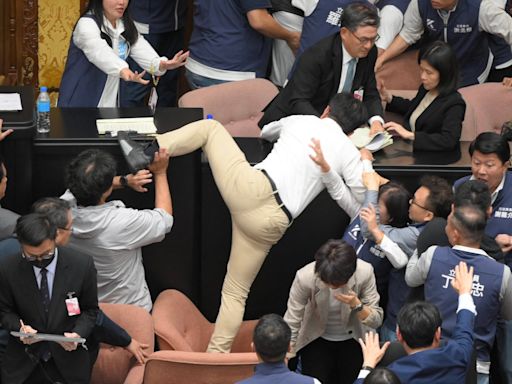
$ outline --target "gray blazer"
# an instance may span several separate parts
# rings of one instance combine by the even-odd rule
[[[318,277],[314,271],[315,262],[312,262],[298,271],[291,287],[286,311],[284,318],[291,328],[292,332],[291,342],[292,346],[291,354],[294,354],[308,344],[324,334],[329,310],[329,301],[330,289]],[[346,326],[347,330],[352,331],[352,337],[357,340],[369,328],[377,328],[382,324],[383,316],[383,310],[379,306],[380,297],[377,291],[373,267],[365,261],[358,259],[356,270],[346,285],[342,288],[342,292],[354,291],[365,306],[370,309],[370,314],[364,321],[360,321],[356,313],[351,310],[348,304],[342,304],[342,309],[340,315],[341,322]]]

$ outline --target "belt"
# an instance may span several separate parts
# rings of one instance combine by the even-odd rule
[[[264,169],[260,169],[260,170],[266,177],[271,185],[275,199],[281,209],[285,214],[289,220],[289,224],[291,224],[293,220],[293,217],[290,212],[286,207],[281,199],[276,186],[273,180],[272,179]]]

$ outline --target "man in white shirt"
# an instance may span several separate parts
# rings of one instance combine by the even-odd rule
[[[331,181],[334,172],[342,176],[350,190],[359,201],[363,202],[365,189],[362,182],[363,165],[358,151],[347,136],[368,119],[362,103],[348,94],[338,94],[331,101],[320,118],[315,116],[291,116],[265,126],[260,137],[271,140],[278,139],[269,155],[260,163],[252,168],[231,136],[219,122],[212,120],[204,120],[189,124],[182,128],[157,136],[157,142],[145,149],[139,144],[129,139],[127,135],[120,135],[119,139],[122,150],[132,170],[144,168],[158,147],[167,148],[171,156],[180,156],[202,148],[207,157],[218,188],[231,213],[232,225],[232,239],[231,252],[223,287],[221,305],[208,351],[229,352],[233,340],[242,321],[246,299],[252,284],[271,247],[278,242],[292,222]],[[309,156],[314,153],[310,147],[314,137],[320,141],[326,158],[331,165],[332,173],[322,173]]]

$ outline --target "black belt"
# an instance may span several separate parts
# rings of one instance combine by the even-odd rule
[[[278,204],[287,217],[289,221],[289,223],[292,223],[293,219],[293,217],[289,211],[284,204],[277,190],[277,188],[273,180],[272,179],[264,169],[260,169],[261,172],[266,176],[270,183],[272,188],[275,199]]]

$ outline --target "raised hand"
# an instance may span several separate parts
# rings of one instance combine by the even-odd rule
[[[455,277],[452,281],[451,284],[454,290],[460,295],[468,293],[471,293],[472,289],[473,281],[473,276],[474,268],[471,266],[468,270],[468,266],[465,262],[461,261],[455,268]]]
[[[365,333],[365,338],[364,342],[360,337],[358,340],[362,350],[364,359],[363,366],[375,368],[377,364],[381,361],[386,351],[390,344],[389,340],[380,348],[379,336],[377,333],[369,332]]]
[[[309,155],[309,156],[321,169],[323,173],[326,173],[330,171],[330,166],[325,159],[322,151],[320,142],[318,139],[312,138],[311,142],[312,143],[308,145],[314,150],[315,154],[316,155]]]
[[[133,72],[128,68],[123,68],[120,73],[120,77],[125,81],[135,82],[141,84],[146,85],[150,82],[147,80],[143,79],[144,74],[145,75],[146,71],[142,71],[141,73],[136,72],[138,71]]]
[[[182,50],[178,51],[171,60],[164,60],[160,62],[159,68],[161,71],[175,69],[185,65],[186,61],[189,56],[189,51],[185,52]]]

